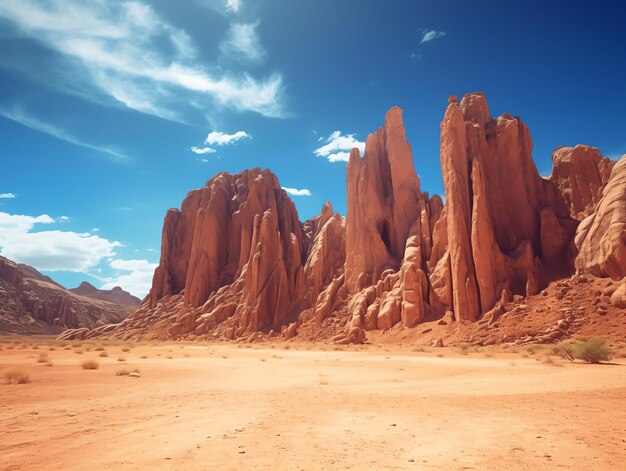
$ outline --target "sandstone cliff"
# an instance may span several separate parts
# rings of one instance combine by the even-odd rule
[[[179,209],[170,209],[165,216],[160,264],[155,273],[151,293],[139,310],[123,322],[80,335],[171,338],[207,336],[219,338],[255,338],[261,335],[329,339],[338,342],[361,342],[367,331],[387,331],[399,325],[409,328],[433,320],[447,326],[452,320],[493,323],[510,308],[511,302],[538,294],[551,283],[574,274],[574,270],[621,279],[625,271],[625,203],[624,158],[616,165],[590,146],[561,147],[554,151],[551,177],[540,177],[532,158],[533,143],[528,128],[521,119],[506,113],[493,119],[483,93],[450,98],[442,120],[440,158],[446,200],[422,192],[399,107],[388,111],[382,127],[368,136],[363,157],[353,148],[346,170],[348,212],[344,220],[327,202],[318,216],[301,224],[294,206],[270,170],[251,169],[234,175],[221,173],[209,180],[204,188],[191,191]]]

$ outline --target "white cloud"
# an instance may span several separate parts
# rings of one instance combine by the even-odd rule
[[[422,30],[422,37],[420,41],[420,45],[421,44],[432,41],[439,38],[443,36],[445,36],[446,33],[442,31],[431,30],[427,30],[426,29]]]
[[[158,15],[152,7],[139,1],[111,2],[101,0],[68,2],[61,0],[3,0],[0,4],[0,16],[18,26],[21,36],[31,37],[64,56],[64,64],[73,63],[72,69],[67,74],[66,89],[74,91],[77,83],[83,82],[132,109],[170,119],[180,120],[181,106],[187,111],[196,108],[196,103],[204,98],[203,107],[213,104],[240,111],[253,111],[265,116],[282,117],[282,78],[278,73],[259,80],[246,73],[224,71],[214,66],[210,68],[199,60],[192,40],[186,32],[173,26]],[[230,8],[234,11],[239,8],[238,2],[229,2]],[[256,46],[253,40],[247,46]]]
[[[10,259],[33,266],[39,270],[85,272],[93,268],[103,259],[115,255],[114,249],[122,245],[118,242],[108,240],[93,234],[54,230],[33,231],[37,225],[44,225],[54,224],[56,220],[45,214],[38,216],[16,215],[0,212],[0,254]]]
[[[201,155],[210,153],[214,153],[217,151],[214,149],[209,147],[205,147],[201,148],[193,146],[192,148],[191,146],[191,151],[196,154]]]
[[[66,222],[70,221],[70,217],[63,215],[64,216],[60,216],[57,220],[59,222]]]
[[[196,158],[197,163],[198,162],[207,163],[210,161],[208,159],[204,158]]]
[[[12,199],[17,197],[17,195],[12,193],[0,193],[0,199]]]
[[[312,196],[312,194],[310,190],[305,188],[304,189],[300,189],[285,187],[281,188],[289,194],[295,196]]]
[[[229,134],[217,131],[215,131],[208,134],[207,138],[205,139],[205,143],[209,145],[217,145],[221,146],[228,145],[232,144],[242,139],[247,138],[251,139],[251,136],[244,131],[238,131],[233,134]]]
[[[349,153],[352,148],[357,148],[362,156],[365,149],[365,143],[357,140],[353,134],[342,135],[340,131],[335,131],[325,140],[326,144],[314,151],[315,155],[326,158],[330,162],[347,162],[349,158]]]
[[[241,1],[239,0],[225,0],[225,7],[227,11],[230,11],[236,13],[239,11],[241,5]]]
[[[101,289],[111,289],[117,286],[121,286],[125,290],[142,299],[149,291],[151,287],[154,271],[158,265],[157,263],[151,263],[146,260],[135,260],[114,259],[109,262],[110,268],[118,272],[115,276],[104,279],[105,283],[101,287]]]
[[[259,23],[232,23],[226,37],[220,44],[220,51],[229,58],[242,61],[261,62],[265,57],[265,51],[262,46],[256,30]]]
[[[125,155],[109,147],[94,145],[83,141],[77,138],[65,130],[52,124],[44,122],[30,115],[18,106],[11,109],[0,108],[0,114],[6,118],[39,132],[47,134],[57,139],[68,142],[74,145],[92,150],[109,155],[118,159],[127,159]]]

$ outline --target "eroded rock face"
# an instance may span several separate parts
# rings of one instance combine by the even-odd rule
[[[90,291],[83,286],[90,293],[78,292],[66,289],[32,267],[0,257],[0,333],[39,334],[50,334],[57,333],[67,328],[95,328],[101,325],[123,320],[131,311],[129,304],[116,302],[120,297],[117,290],[98,290],[92,286]],[[139,300],[124,292],[122,298],[126,300],[135,299],[138,306]]]
[[[398,269],[403,258],[406,240],[412,225],[420,216],[419,202],[421,194],[419,181],[414,169],[411,149],[407,141],[402,120],[402,109],[394,107],[386,114],[384,126],[375,133],[368,136],[365,149],[365,154],[362,158],[356,149],[352,150],[347,168],[347,179],[348,209],[346,221],[346,260],[345,264],[346,284],[350,293],[354,294],[364,288],[377,282],[386,269]]]
[[[532,142],[528,128],[521,120],[506,113],[491,119],[487,103],[482,92],[464,96],[460,103],[451,98],[441,125],[441,163],[446,196],[447,250],[450,265],[452,308],[457,319],[475,320],[494,307],[503,290],[507,289],[520,294],[536,292],[554,271],[553,265],[564,265],[563,270],[568,271],[568,248],[577,224],[570,216],[570,210],[554,181],[558,181],[565,187],[565,163],[561,172],[555,172],[553,181],[540,177],[531,156]],[[434,248],[437,257],[443,252],[443,243]],[[445,292],[440,276],[436,279],[439,290]],[[442,228],[435,228],[436,239],[441,239]],[[444,273],[443,266],[435,273]]]
[[[555,150],[552,157],[553,166],[549,181],[554,183],[563,197],[571,217],[580,221],[592,213],[602,196],[602,191],[608,181],[614,162],[607,158],[603,158],[601,153],[597,148],[585,145],[577,145],[573,147],[561,147]]]
[[[368,137],[363,158],[355,148],[351,153],[347,169],[348,214],[346,220],[346,251],[345,276],[347,289],[353,298],[350,304],[351,327],[369,330],[390,328],[402,320],[404,324],[411,327],[422,321],[430,311],[429,300],[430,291],[426,265],[433,251],[433,228],[441,216],[444,202],[436,195],[430,200],[429,195],[420,191],[420,183],[414,168],[412,152],[407,140],[402,120],[402,109],[394,107],[386,114],[384,126]]]
[[[576,267],[578,271],[589,272],[597,276],[608,277],[618,280],[626,276],[626,154],[614,165],[608,182],[603,190],[601,198],[594,213],[583,220],[577,230],[575,242],[579,252],[576,258]]]
[[[280,331],[284,339],[321,332],[334,343],[363,342],[366,331],[394,329],[398,324],[411,328],[426,320],[475,322],[485,315],[484,324],[493,325],[511,301],[536,294],[553,279],[570,276],[574,268],[601,276],[624,277],[626,157],[615,165],[590,146],[556,149],[551,177],[541,178],[530,155],[533,145],[527,125],[507,113],[492,119],[483,93],[471,93],[460,100],[451,96],[441,124],[441,164],[446,199],[422,193],[403,125],[401,108],[391,108],[382,127],[368,136],[363,157],[353,148],[347,167],[347,215],[344,220],[327,202],[319,215],[301,224],[294,206],[271,172],[254,169],[231,175],[223,172],[207,182],[206,187],[189,193],[180,210],[169,210],[164,221],[161,259],[149,298],[135,314],[117,326],[103,327],[91,335],[137,336],[174,337],[189,335],[257,339],[262,331],[271,336]]]

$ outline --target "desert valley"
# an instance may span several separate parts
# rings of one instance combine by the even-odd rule
[[[404,469],[528,469],[532,468],[617,469],[623,464],[625,440],[626,360],[626,156],[614,163],[589,146],[556,149],[550,178],[539,177],[531,157],[532,142],[524,122],[507,114],[492,120],[483,94],[473,93],[460,100],[451,96],[441,127],[441,165],[444,170],[445,198],[421,192],[399,107],[390,110],[382,127],[368,138],[363,158],[354,149],[347,166],[348,214],[344,219],[327,202],[317,217],[300,224],[294,205],[269,170],[248,170],[236,175],[221,173],[187,196],[180,209],[170,209],[165,217],[161,257],[150,292],[139,307],[123,290],[100,291],[87,284],[68,292],[31,268],[3,261],[4,330],[23,335],[4,338],[1,357],[7,383],[20,383],[20,373],[28,384],[1,389],[5,469],[81,469],[94,465],[99,469],[318,469]],[[56,328],[59,336],[32,338],[23,334],[49,334]],[[140,436],[134,447],[119,446]],[[506,437],[495,431],[506,422]],[[585,365],[613,359],[603,366]]]
[[[578,143],[576,120],[593,121],[580,140],[607,135],[596,128],[613,107],[596,105],[602,98],[575,97],[576,105],[599,111],[596,116],[568,113],[562,126],[550,124],[515,94],[474,92],[444,97],[441,87],[478,80],[431,83],[436,95],[421,89],[420,101],[398,98],[400,72],[385,72],[391,83],[381,88],[376,78],[353,86],[379,100],[336,115],[370,125],[362,142],[349,132],[318,136],[319,121],[310,133],[319,147],[312,152],[341,174],[301,162],[291,162],[281,153],[298,139],[302,118],[285,111],[281,74],[257,81],[255,72],[228,72],[228,67],[263,67],[270,53],[260,43],[261,22],[244,16],[258,11],[241,1],[197,2],[174,13],[162,5],[140,2],[29,1],[0,4],[0,27],[25,56],[0,60],[0,79],[10,86],[31,60],[47,69],[55,87],[15,89],[16,97],[63,93],[65,103],[88,98],[89,106],[106,108],[92,138],[150,133],[141,143],[155,159],[135,172],[134,189],[125,175],[134,163],[117,147],[90,143],[67,130],[26,115],[26,102],[6,107],[0,99],[0,128],[17,124],[82,150],[126,162],[110,174],[95,162],[47,171],[76,185],[32,197],[0,192],[0,470],[247,470],[390,469],[441,470],[621,470],[626,468],[626,153],[603,152],[606,142]],[[296,122],[292,129],[254,134],[264,152],[232,164],[226,147],[253,140],[252,133],[217,131],[231,115],[246,116]],[[209,178],[201,188],[179,186],[189,180],[185,163],[162,164],[159,147],[196,127],[198,109],[213,129],[202,143],[187,149],[194,155],[193,177]],[[427,48],[448,38],[445,30],[420,28],[404,67],[426,66]],[[220,50],[215,70],[203,66],[200,48],[178,24],[186,11],[185,26]],[[5,205],[68,205],[78,216],[27,215]],[[199,31],[186,8],[229,28],[220,41]],[[324,196],[314,213],[301,198],[315,195],[310,189],[281,186],[308,176]],[[399,10],[377,14],[396,47],[395,24],[413,21]],[[432,133],[439,119],[435,161],[415,142]],[[515,111],[494,113],[513,102],[545,127],[530,128]],[[164,214],[158,251],[144,234],[160,223],[153,215]],[[309,35],[303,13],[302,33],[296,35],[282,19],[274,32],[296,38]],[[33,139],[16,131],[10,138],[12,153]],[[507,89],[507,82],[480,74],[488,89]],[[398,1],[417,18],[431,7]],[[64,118],[63,125],[85,130],[82,107],[78,119]],[[128,121],[108,117],[118,106],[132,113]],[[180,193],[188,192],[177,208],[159,205]],[[100,228],[109,225],[126,235],[107,239]],[[25,38],[46,46],[53,54],[24,46]],[[380,109],[375,128],[360,115]],[[17,163],[3,184],[19,184]],[[331,31],[343,38],[345,26],[326,24]],[[31,173],[48,180],[43,163]],[[37,187],[27,178],[20,194]],[[151,122],[132,121],[147,113]],[[569,139],[554,145],[555,134]],[[544,96],[556,96],[555,85]]]

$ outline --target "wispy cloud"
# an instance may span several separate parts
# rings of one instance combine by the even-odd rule
[[[422,36],[420,41],[420,45],[421,44],[435,40],[446,35],[446,33],[442,31],[424,29],[420,31]]]
[[[209,147],[205,147],[201,148],[200,147],[192,146],[191,151],[196,154],[201,155],[210,153],[214,153],[217,151],[214,149]]]
[[[349,154],[352,148],[357,148],[362,155],[365,149],[365,143],[357,140],[353,134],[342,135],[341,131],[335,131],[325,140],[326,144],[321,147],[317,148],[314,152],[315,155],[326,158],[330,162],[347,162],[349,159]]]
[[[206,140],[205,138],[205,143],[209,145],[217,145],[221,146],[228,145],[232,144],[242,139],[251,139],[250,135],[244,131],[238,131],[232,134],[228,134],[223,132],[217,131],[213,131],[208,134]]]
[[[261,44],[257,31],[259,22],[253,23],[232,23],[224,41],[220,45],[220,50],[226,57],[237,60],[242,61],[259,62],[263,61],[266,55],[265,51]]]
[[[129,108],[169,119],[181,120],[181,108],[194,109],[204,100],[204,107],[211,105],[238,111],[252,111],[265,116],[278,117],[283,116],[282,97],[283,88],[281,75],[275,73],[259,80],[244,72],[224,70],[216,67],[211,67],[199,60],[193,40],[186,32],[173,26],[157,14],[151,6],[140,1],[112,2],[97,0],[92,1],[32,0],[3,0],[0,4],[0,17],[10,21],[20,30],[20,35],[34,38],[74,64],[73,80],[68,80],[66,86],[69,90],[78,81],[83,81]],[[251,36],[241,44],[248,53],[257,45]],[[239,9],[239,2],[231,1],[226,4],[233,13]]]
[[[0,199],[12,199],[17,197],[17,195],[13,193],[0,193]]]
[[[304,188],[304,189],[291,188],[287,187],[282,187],[283,190],[289,194],[295,196],[312,196],[312,192],[308,189]]]
[[[64,129],[43,121],[29,114],[19,107],[14,107],[11,109],[0,108],[0,115],[15,122],[32,129],[49,135],[60,140],[65,141],[74,145],[90,149],[108,155],[117,159],[126,159],[127,156],[111,148],[88,143],[76,137]]]

